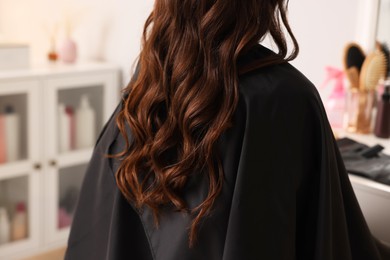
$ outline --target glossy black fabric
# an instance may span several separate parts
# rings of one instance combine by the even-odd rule
[[[234,118],[234,125],[220,137],[219,147],[225,173],[224,185],[212,215],[202,223],[196,248],[188,249],[187,232],[191,219],[187,215],[167,209],[163,212],[159,229],[155,228],[151,211],[146,208],[142,213],[137,213],[123,197],[116,186],[114,175],[119,161],[105,158],[103,154],[120,151],[124,146],[124,140],[114,123],[115,116],[122,107],[120,103],[101,134],[89,165],[72,227],[65,259],[70,260],[98,259],[173,260],[236,260],[249,259],[284,260],[297,259],[320,260],[378,260],[390,259],[389,249],[383,246],[371,236],[354,194],[333,136],[319,95],[315,87],[299,72],[287,63],[256,70],[240,77],[240,99]],[[207,179],[199,172],[187,185],[184,196],[191,208],[203,200],[207,191]],[[239,62],[244,65],[270,54],[269,50],[258,45]]]

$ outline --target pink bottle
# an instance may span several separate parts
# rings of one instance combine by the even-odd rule
[[[65,228],[70,226],[72,222],[72,218],[64,208],[60,208],[58,212],[58,228],[60,229]]]
[[[72,150],[76,149],[76,128],[75,115],[73,107],[69,106],[66,106],[66,113],[69,117],[70,123],[70,131],[69,129],[70,137],[70,149]]]
[[[6,155],[6,145],[5,128],[5,119],[4,115],[0,114],[0,164],[6,163],[7,160]]]
[[[324,85],[327,85],[330,81],[334,81],[334,87],[328,99],[325,104],[326,111],[327,113],[328,119],[332,128],[341,129],[344,127],[346,104],[346,95],[344,86],[343,82],[344,78],[344,72],[336,68],[330,67],[326,68],[328,75]]]
[[[23,202],[19,202],[16,206],[15,212],[12,220],[11,231],[11,235],[12,241],[15,241],[27,238],[28,236],[28,226],[27,211],[26,204]]]

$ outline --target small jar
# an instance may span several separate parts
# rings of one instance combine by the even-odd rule
[[[348,132],[355,133],[367,134],[372,133],[372,125],[374,108],[376,107],[377,99],[377,90],[362,90],[354,88],[350,88],[347,93],[347,116],[346,129]]]

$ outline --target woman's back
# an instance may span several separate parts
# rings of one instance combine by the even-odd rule
[[[346,171],[340,157],[317,90],[307,79],[289,64],[283,64],[257,70],[240,77],[238,105],[233,117],[233,126],[223,133],[218,143],[219,151],[225,175],[222,190],[211,213],[200,225],[197,242],[193,248],[188,248],[188,228],[192,220],[191,216],[168,206],[162,209],[159,226],[155,226],[152,210],[145,207],[140,211],[123,197],[116,184],[114,174],[121,162],[115,158],[104,158],[102,154],[120,152],[126,145],[113,119],[121,109],[120,103],[99,140],[89,167],[71,233],[66,259],[140,259],[170,260],[199,259],[205,260],[268,259],[332,259],[336,260],[361,259],[389,259],[381,256],[380,249],[369,232],[350,185]],[[189,180],[182,195],[189,207],[195,207],[205,199],[208,189],[207,175],[197,173]],[[270,51],[258,45],[242,60],[243,64],[267,56]],[[131,130],[127,128],[128,135],[131,140]]]
[[[380,260],[379,245],[371,236],[355,198],[317,91],[309,81],[288,63],[298,55],[298,46],[287,21],[287,0],[156,0],[154,8],[145,25],[137,74],[124,90],[123,98],[99,137],[85,177],[70,236],[66,259],[76,260],[93,259],[180,260],[303,259],[318,260],[322,259],[347,260],[351,259]],[[268,35],[278,50],[276,54],[257,44]],[[286,35],[290,36],[294,49],[288,52]]]

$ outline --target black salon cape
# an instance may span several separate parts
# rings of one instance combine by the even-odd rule
[[[118,166],[118,160],[105,158],[104,154],[121,151],[124,146],[124,140],[115,124],[115,116],[123,106],[121,102],[101,133],[94,150],[84,181],[69,239],[65,260],[115,260],[119,259],[146,260],[250,260],[254,259],[269,260],[307,259],[312,260],[390,260],[389,250],[372,237],[360,209],[338,150],[319,95],[315,87],[299,72],[287,63],[255,70],[240,77],[239,91],[240,95],[239,103],[233,119],[234,126],[222,134],[218,145],[225,173],[223,189],[215,205],[212,215],[203,222],[199,232],[198,241],[194,248],[188,249],[188,228],[192,219],[187,215],[167,209],[162,214],[159,228],[155,227],[151,211],[146,208],[139,215],[124,198],[117,187],[114,174]],[[194,207],[202,201],[207,193],[207,179],[199,173],[188,183],[184,196],[189,206]],[[253,62],[269,55],[270,51],[258,45],[242,61]],[[131,137],[130,129],[127,134]]]

